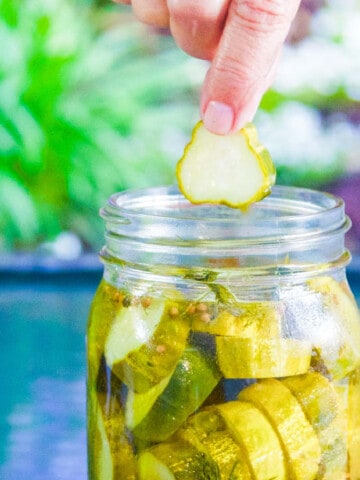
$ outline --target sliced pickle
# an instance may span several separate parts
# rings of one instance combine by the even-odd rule
[[[326,428],[318,432],[319,442],[321,449],[321,458],[318,476],[319,480],[345,480],[347,477],[347,467],[348,461],[346,435],[346,430],[344,430],[344,422],[341,420],[335,420]]]
[[[155,456],[151,453],[146,451],[141,453],[139,457],[138,464],[139,480],[175,480],[175,476],[168,467]]]
[[[305,375],[283,379],[282,382],[291,392],[300,404],[306,416],[317,433],[321,450],[321,457],[319,475],[319,479],[330,480],[337,480],[343,478],[346,472],[347,457],[346,438],[346,426],[344,413],[340,399],[333,384],[326,378],[320,374],[315,372],[311,372]]]
[[[97,390],[91,390],[90,395],[92,411],[89,413],[90,423],[95,419],[95,432],[90,426],[89,435],[94,441],[94,457],[90,462],[93,466],[93,470],[100,473],[93,478],[105,478],[108,480],[136,480],[136,462],[134,454],[126,433],[124,413],[120,401],[122,390],[122,386],[120,381],[107,367],[103,357],[101,362],[96,385]]]
[[[238,304],[237,308],[242,312],[238,314],[227,311],[223,311],[211,321],[204,321],[205,317],[201,315],[196,315],[192,323],[192,330],[197,331],[205,332],[216,335],[226,336],[266,338],[273,337],[280,337],[281,331],[281,316],[277,308],[275,303],[267,302],[253,302],[255,303]]]
[[[105,344],[105,355],[107,363],[110,367],[124,359],[130,352],[137,349],[150,340],[157,326],[160,322],[166,307],[166,302],[162,300],[152,299],[151,305],[145,308],[140,302],[135,305],[130,305],[127,307],[123,307],[115,318]]]
[[[128,393],[125,406],[125,422],[127,427],[132,430],[139,424],[148,413],[154,404],[156,400],[166,387],[171,379],[172,373],[169,376],[164,378],[156,385],[148,390],[144,393],[136,393],[132,390],[128,390]]]
[[[238,396],[238,400],[250,402],[264,413],[279,436],[285,456],[287,467],[291,477],[295,480],[313,480],[318,472],[321,456],[321,451],[318,438],[315,431],[306,417],[299,403],[286,386],[279,381],[274,379],[265,379],[242,390]]]
[[[191,414],[198,409],[217,384],[221,376],[216,365],[215,359],[196,349],[190,347],[185,349],[167,386],[163,392],[157,399],[149,412],[141,422],[134,428],[133,433],[136,437],[143,440],[155,442],[165,440],[177,430],[187,418]]]
[[[339,379],[343,378],[360,364],[360,315],[355,301],[351,294],[344,289],[343,286],[331,277],[318,277],[308,281],[309,288],[322,295],[322,300],[326,315],[331,316],[333,323],[335,321],[336,335],[339,340],[338,345],[332,345],[328,347],[325,345],[314,345],[317,355],[314,356],[313,366],[315,370],[323,371],[325,367],[325,371],[335,379]]]
[[[139,348],[131,351],[127,355],[123,360],[113,363],[112,369],[117,376],[130,388],[139,393],[144,393],[156,386],[164,379],[171,374],[183,352],[189,332],[189,323],[186,319],[179,316],[173,318],[168,312],[178,311],[178,307],[168,304],[162,317],[150,339]]]
[[[91,306],[91,310],[89,320],[87,350],[89,375],[90,382],[96,379],[103,353],[104,344],[109,332],[111,324],[110,319],[114,318],[118,314],[121,309],[121,299],[123,294],[114,287],[102,280],[97,290]]]
[[[190,417],[185,426],[177,431],[176,437],[186,441],[201,451],[205,451],[216,463],[220,469],[221,480],[252,480],[250,468],[241,448],[229,433],[223,420],[214,408],[209,408]]]
[[[350,475],[351,480],[360,480],[360,367],[350,376],[349,382],[348,405],[348,413],[349,423],[348,427],[349,437],[349,453]]]
[[[275,169],[268,151],[258,141],[256,128],[253,124],[249,123],[238,132],[228,135],[216,135],[208,131],[200,121],[193,130],[191,141],[185,148],[183,156],[178,163],[176,171],[179,187],[183,194],[193,203],[218,203],[227,205],[231,207],[246,207],[252,203],[260,200],[269,194],[275,181]]]
[[[272,426],[260,410],[250,403],[238,401],[233,401],[215,407],[225,422],[228,429],[232,436],[239,445],[247,459],[250,466],[252,477],[256,480],[271,479],[286,480],[286,468],[282,449],[278,438]]]
[[[94,430],[90,429],[89,435],[93,443],[93,451],[89,459],[89,472],[92,478],[96,479],[105,478],[109,480],[115,480],[114,473],[114,464],[109,441],[105,429],[102,413],[99,408],[95,408],[96,414],[92,413],[95,424]]]
[[[316,372],[310,372],[306,374],[294,377],[290,377],[282,380],[282,382],[291,392],[297,399],[311,424],[317,432],[323,430],[329,426],[341,412],[341,402],[333,384],[324,376]]]
[[[201,452],[191,445],[185,442],[176,442],[172,443],[161,443],[140,454],[138,463],[139,467],[139,480],[221,480],[219,469],[217,465],[205,452]]]
[[[256,339],[221,336],[216,336],[217,357],[219,366],[225,378],[261,378],[282,377],[303,374],[309,370],[311,358],[311,346],[310,342],[284,338]]]

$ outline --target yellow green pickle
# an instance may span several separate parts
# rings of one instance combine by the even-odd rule
[[[116,288],[105,282],[101,283],[92,307],[88,336],[88,360],[89,480],[360,480],[360,325],[355,305],[345,285],[327,276],[308,281],[307,288],[312,291],[333,323],[343,327],[339,347],[334,353],[302,335],[290,337],[285,329],[287,311],[278,302],[236,302],[233,296],[222,295],[221,299],[193,299],[186,301],[181,293],[155,296]]]

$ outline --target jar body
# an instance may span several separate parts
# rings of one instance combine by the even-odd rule
[[[88,330],[88,431],[90,480],[166,480],[189,479],[200,480],[281,479],[285,480],[360,479],[360,325],[358,308],[347,284],[344,267],[294,276],[272,276],[270,281],[255,281],[256,277],[243,279],[241,261],[215,258],[212,269],[185,267],[175,270],[168,265],[159,271],[106,260],[105,273],[92,305]]]

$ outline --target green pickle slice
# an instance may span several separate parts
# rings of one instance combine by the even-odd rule
[[[89,400],[90,416],[90,424],[89,435],[93,439],[94,445],[93,453],[90,459],[90,471],[94,473],[94,478],[105,478],[108,480],[136,480],[136,460],[129,440],[126,434],[124,413],[119,398],[122,386],[120,381],[108,368],[103,358],[101,362],[95,389],[90,389]]]
[[[286,386],[279,381],[274,379],[265,379],[242,390],[237,398],[242,401],[250,402],[264,413],[278,435],[285,455],[286,463],[290,476],[295,480],[313,480],[318,472],[321,456],[321,450],[318,438],[315,431],[306,417],[299,403]]]
[[[138,348],[129,352],[124,359],[113,363],[112,369],[117,376],[130,388],[139,393],[143,393],[154,387],[171,374],[183,352],[189,332],[189,322],[184,318],[179,315],[175,318],[169,315],[169,312],[178,312],[178,307],[173,305],[171,306],[167,305],[161,319],[149,340]]]
[[[258,338],[254,339],[222,336],[217,336],[216,340],[217,356],[219,367],[225,378],[261,378],[282,377],[302,374],[308,371],[310,366],[312,346],[310,342],[284,338]]]
[[[156,400],[149,412],[137,426],[133,429],[133,434],[138,438],[147,441],[156,442],[165,440],[177,430],[187,418],[191,414],[198,409],[217,384],[221,377],[221,375],[216,365],[215,359],[195,348],[188,347],[184,351],[182,356],[178,363],[168,384],[163,392]]]
[[[118,362],[120,362],[131,352],[139,348],[144,344],[149,341],[161,319],[164,313],[166,306],[166,302],[162,300],[153,299],[150,306],[145,308],[140,302],[135,305],[130,305],[127,307],[123,307],[115,318],[105,344],[105,355],[107,363],[112,370]]]
[[[162,393],[170,381],[172,374],[162,380],[156,385],[148,390],[144,393],[137,393],[132,390],[128,390],[125,407],[125,423],[128,428],[132,430],[141,422],[148,413],[161,393]]]
[[[225,422],[228,429],[232,436],[239,444],[250,466],[251,474],[254,480],[273,479],[282,480],[286,480],[286,468],[282,449],[277,435],[270,423],[259,409],[250,403],[238,401],[234,401],[215,406]]]

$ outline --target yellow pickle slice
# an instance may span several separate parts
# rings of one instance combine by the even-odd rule
[[[250,466],[251,475],[256,480],[271,479],[286,480],[286,469],[283,452],[280,442],[276,433],[270,423],[262,412],[251,403],[238,401],[233,401],[218,405],[215,407],[220,414],[232,436],[241,448]]]
[[[252,480],[250,467],[239,444],[236,442],[227,429],[225,424],[219,413],[212,407],[208,408],[194,415],[188,419],[185,426],[176,432],[175,437],[187,442],[196,447],[199,451],[204,451],[215,461],[219,468],[221,480]]]
[[[316,431],[321,431],[328,427],[335,419],[339,415],[343,413],[340,400],[333,384],[324,376],[316,372],[309,372],[307,374],[283,379],[281,383],[288,388],[300,404],[310,422]]]
[[[220,369],[225,378],[260,378],[283,377],[293,375],[303,374],[309,370],[310,366],[312,346],[310,342],[285,338],[272,338],[268,339],[262,338],[244,338],[221,336],[216,336],[216,342],[217,358]]]
[[[177,166],[176,173],[179,187],[182,193],[193,203],[207,203],[224,204],[231,207],[240,208],[245,208],[252,203],[260,200],[269,194],[275,181],[275,168],[267,149],[259,143],[255,126],[249,123],[237,133],[221,136],[210,133],[200,121],[194,128],[191,141],[185,148],[184,153]]]
[[[314,357],[313,365],[315,369],[320,371],[324,370],[334,379],[341,379],[360,365],[360,315],[356,303],[350,293],[346,292],[342,285],[331,277],[318,277],[308,281],[309,288],[321,295],[322,302],[327,316],[331,319],[336,337],[336,344],[327,346],[326,344],[314,345],[317,356]]]
[[[105,357],[102,358],[95,386],[89,387],[89,407],[91,410],[89,413],[89,434],[94,443],[94,450],[89,462],[90,470],[96,473],[93,478],[102,478],[105,471],[107,480],[136,480],[136,460],[129,440],[126,433],[124,412],[121,403],[122,382],[111,372],[105,362]]]
[[[318,477],[325,480],[340,479],[345,477],[347,462],[347,431],[346,418],[342,403],[333,384],[324,376],[316,372],[311,372],[305,375],[283,379],[282,382],[291,392],[299,402],[307,418],[310,422],[318,436],[321,449],[321,457],[319,473]]]
[[[281,333],[281,316],[275,303],[267,302],[256,302],[252,303],[241,303],[236,307],[242,312],[235,315],[231,311],[224,310],[217,315],[213,320],[208,320],[204,315],[197,315],[192,322],[191,327],[193,331],[199,331],[221,336],[250,337],[258,337],[263,338],[276,337],[280,337]]]
[[[286,464],[290,477],[295,480],[314,480],[318,472],[321,458],[321,450],[317,434],[306,417],[298,401],[291,393],[288,388],[279,381],[274,379],[265,379],[242,390],[238,396],[238,400],[249,402],[261,410],[277,433],[279,439],[285,456]]]
[[[185,442],[176,442],[168,443],[164,442],[154,446],[140,454],[138,462],[139,480],[180,480],[184,479],[209,480],[221,480],[219,469],[216,463],[205,453],[198,450],[193,446]]]
[[[349,422],[348,426],[349,438],[349,456],[350,476],[350,480],[360,480],[360,367],[356,371],[351,374],[349,381],[348,405]]]

